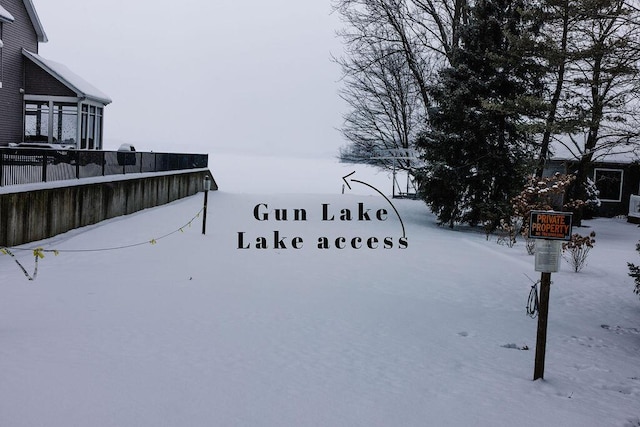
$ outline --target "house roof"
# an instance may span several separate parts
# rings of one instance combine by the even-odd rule
[[[629,164],[640,161],[640,146],[633,144],[620,144],[607,146],[605,145],[599,147],[593,154],[593,162]],[[555,137],[550,146],[551,160],[568,161],[578,161],[584,154],[584,141],[587,136],[581,135],[574,135],[573,138],[568,135],[561,135]]]
[[[46,59],[36,54],[23,49],[22,51],[25,56],[41,68],[73,91],[80,97],[99,102],[105,105],[112,102],[111,98],[73,72],[64,65],[57,62]]]
[[[24,4],[38,38],[38,41],[43,43],[48,41],[46,34],[38,16],[34,6],[31,0],[23,0]]]
[[[0,22],[12,22],[14,21],[14,17],[4,8],[0,5]]]

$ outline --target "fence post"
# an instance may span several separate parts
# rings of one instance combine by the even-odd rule
[[[46,178],[47,174],[47,154],[43,149],[42,158],[42,182],[47,182]]]
[[[4,172],[4,151],[0,151],[0,187],[3,186],[4,178],[3,174]]]

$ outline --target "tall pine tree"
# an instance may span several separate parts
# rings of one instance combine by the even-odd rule
[[[429,111],[429,129],[418,138],[417,146],[423,149],[427,166],[418,174],[422,197],[442,222],[452,226],[459,221],[473,225],[483,223],[495,228],[501,218],[509,218],[511,209],[510,199],[520,191],[531,166],[533,145],[528,131],[543,111],[541,81],[544,70],[535,56],[537,24],[531,17],[529,2],[518,0],[478,0],[471,9],[468,22],[461,30],[461,44],[452,55],[452,66],[441,71],[438,80],[430,89],[432,99],[436,106]]]

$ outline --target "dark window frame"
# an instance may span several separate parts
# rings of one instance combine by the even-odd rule
[[[624,169],[618,168],[613,168],[600,167],[594,168],[593,177],[593,181],[596,187],[600,192],[599,197],[600,200],[606,202],[620,202],[622,201],[624,177]],[[617,192],[617,198],[611,197],[614,191]],[[618,184],[616,189],[614,184],[617,180]],[[619,175],[619,178],[613,176],[613,174]]]

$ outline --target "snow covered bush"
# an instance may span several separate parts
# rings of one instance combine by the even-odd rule
[[[640,266],[638,266],[632,263],[628,263],[629,272],[629,276],[631,276],[635,281],[635,286],[634,293],[640,295]],[[636,246],[636,252],[637,250],[640,254],[640,240]]]
[[[589,252],[595,243],[595,232],[593,231],[587,236],[583,236],[575,232],[571,237],[570,241],[562,244],[563,257],[572,267],[575,273],[581,271],[586,265],[586,260]]]
[[[514,215],[520,218],[521,223],[520,234],[526,238],[528,234],[530,215],[531,211],[540,210],[553,210],[572,211],[584,205],[584,201],[574,200],[564,201],[564,195],[565,191],[575,178],[573,175],[565,175],[557,173],[550,177],[541,178],[534,176],[530,177],[522,192],[512,199],[512,204]],[[533,255],[535,251],[535,244],[527,239],[526,249],[529,254]]]
[[[588,178],[587,177],[587,182],[584,184],[587,196],[587,200],[585,200],[585,204],[587,209],[592,213],[596,211],[601,205],[601,201],[599,197],[600,191],[598,190],[594,181]]]

